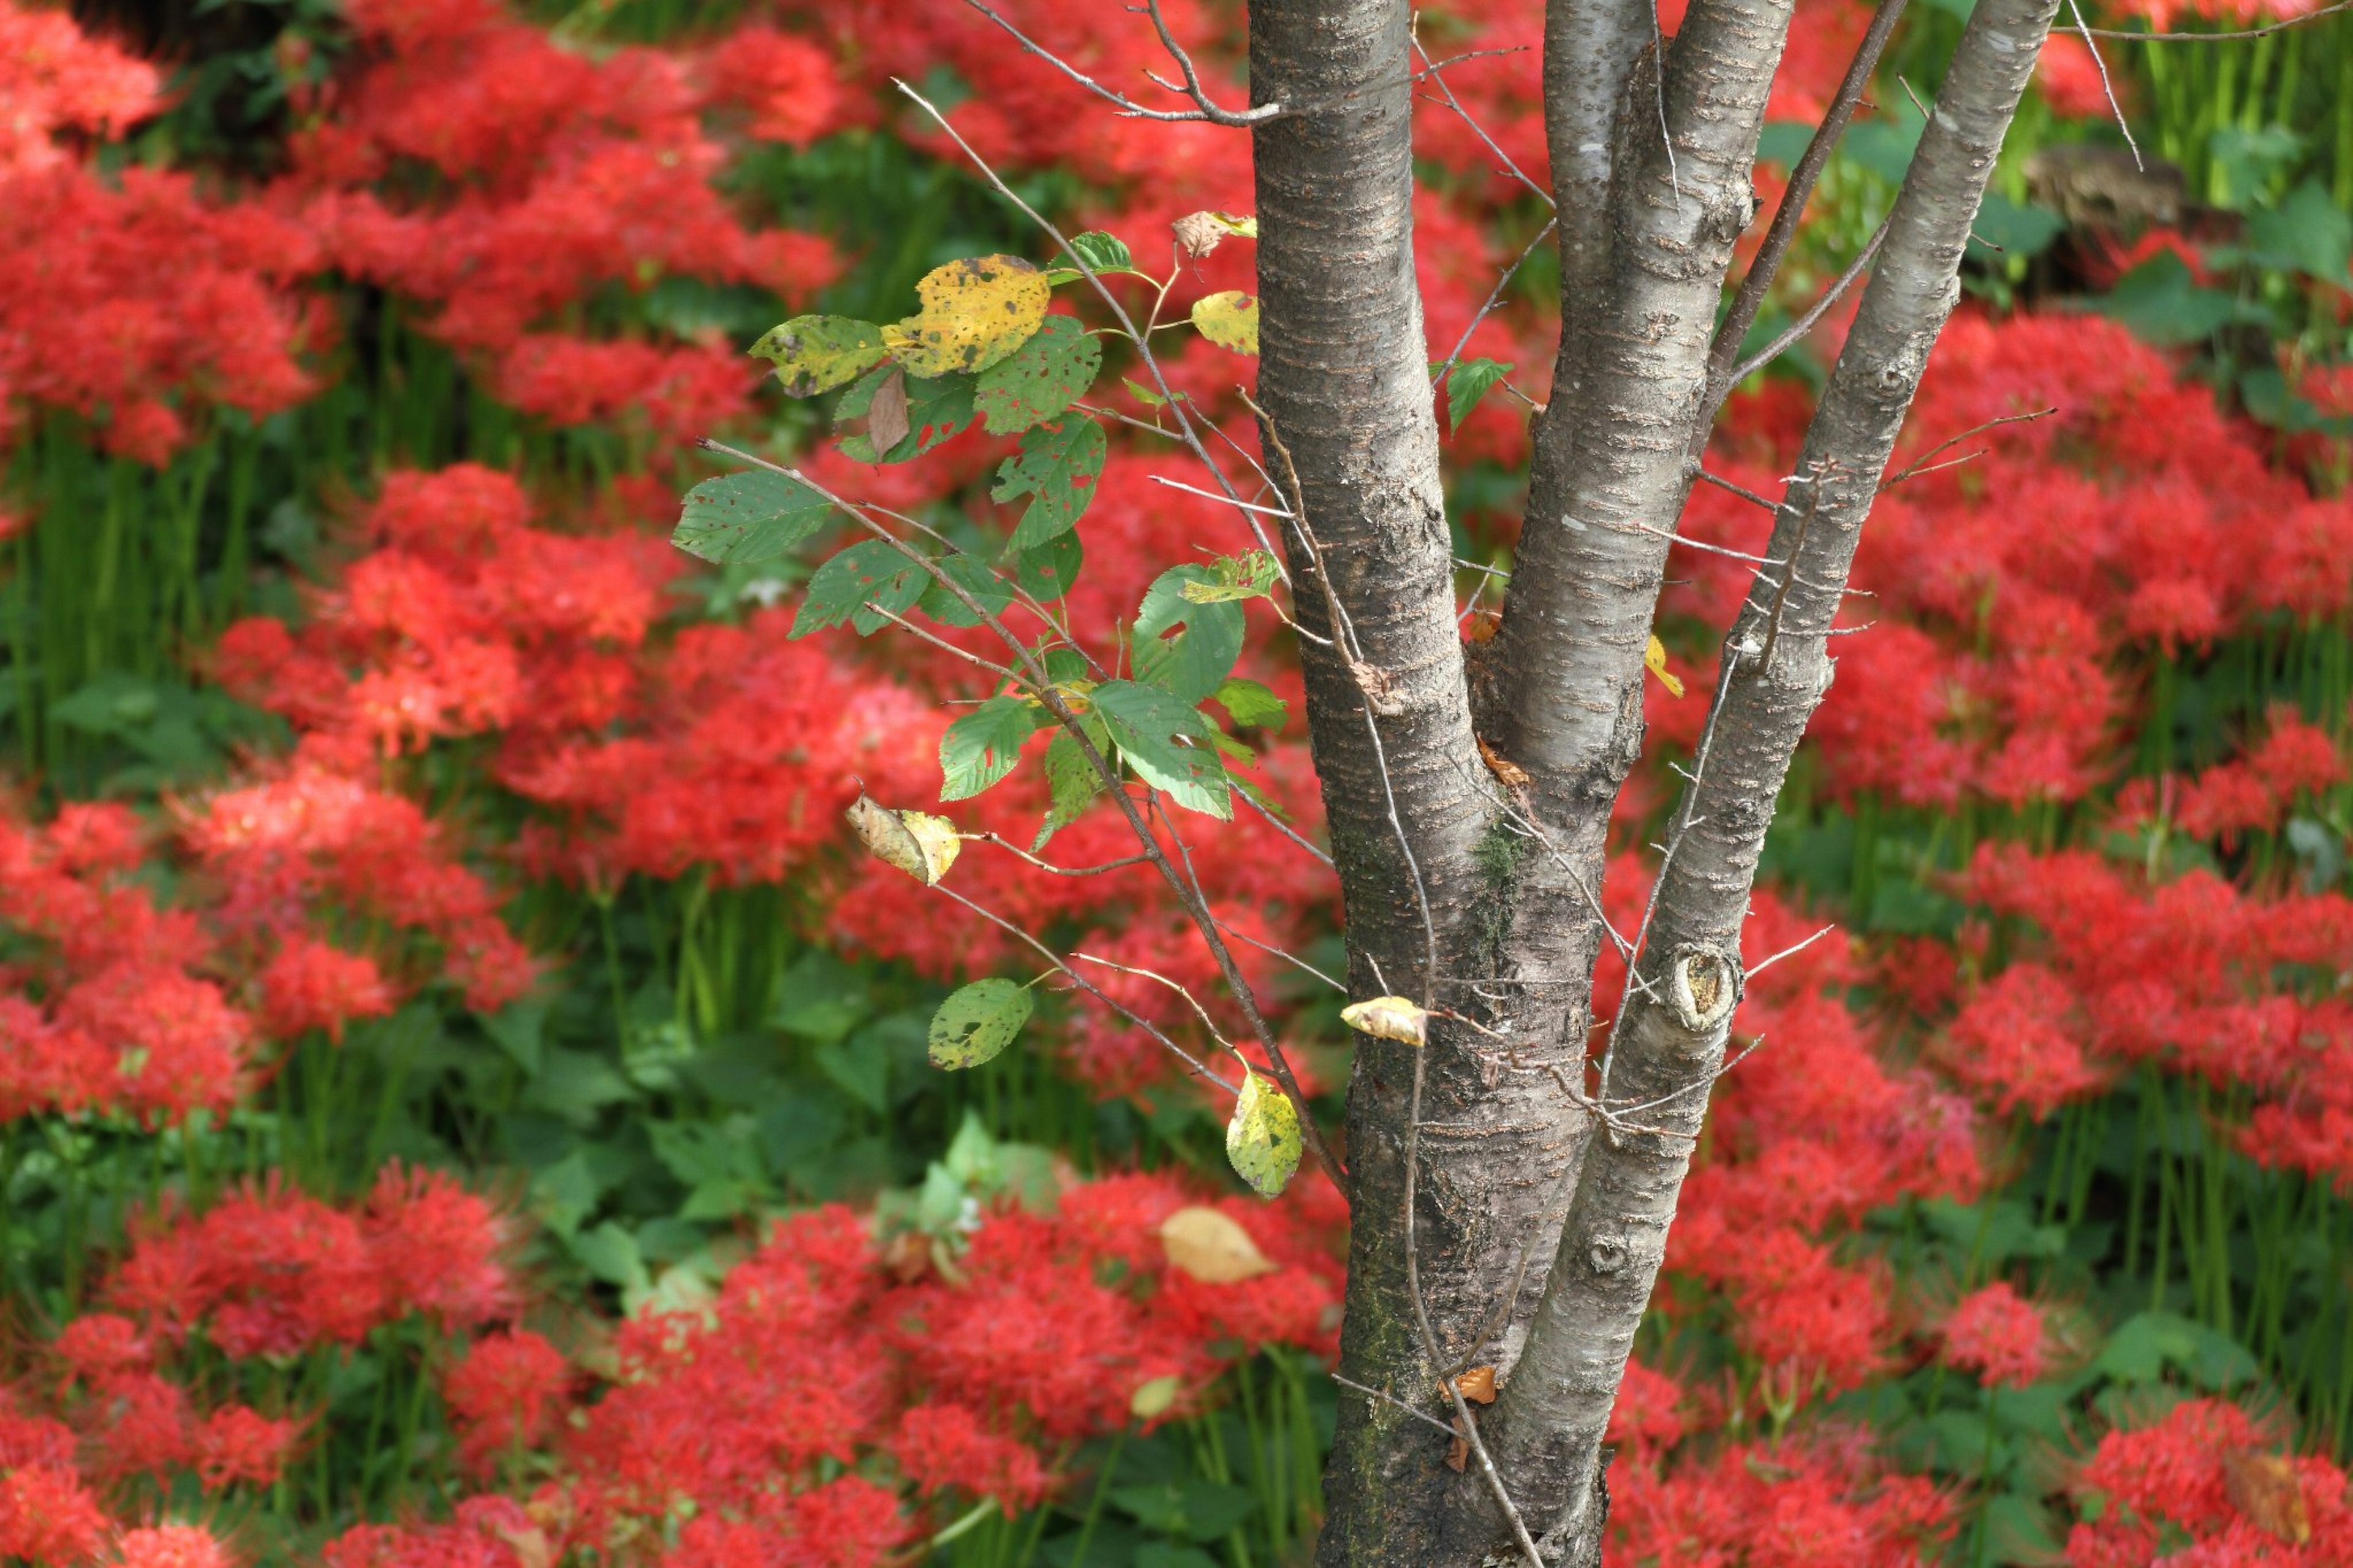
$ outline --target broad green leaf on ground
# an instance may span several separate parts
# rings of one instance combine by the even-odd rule
[[[1053,314],[1018,352],[977,377],[974,404],[990,434],[1014,434],[1060,415],[1092,385],[1102,363],[1102,345],[1073,316]]]
[[[1091,418],[1074,415],[1032,428],[1023,437],[1018,452],[1002,463],[990,493],[993,500],[1004,503],[1026,495],[1032,498],[1008,543],[1013,550],[1027,551],[1072,529],[1091,500],[1107,455],[1107,442],[1102,428]]]
[[[1197,605],[1253,598],[1267,595],[1280,577],[1277,563],[1268,551],[1252,549],[1238,556],[1219,556],[1208,564],[1205,576],[1186,582],[1182,589],[1184,597]]]
[[[997,1056],[1014,1038],[1031,1014],[1033,1003],[1029,991],[1011,980],[992,977],[968,984],[949,995],[934,1014],[926,1039],[931,1062],[944,1068],[959,1069],[981,1065]]]
[[[1107,681],[1092,692],[1095,710],[1122,757],[1140,777],[1180,805],[1226,821],[1231,818],[1230,784],[1209,742],[1210,728],[1206,719],[1189,704],[1158,687],[1132,681]]]
[[[1047,276],[1028,261],[1002,254],[954,261],[927,274],[916,286],[922,309],[916,316],[881,329],[882,339],[893,356],[914,376],[932,377],[956,372],[977,373],[1012,355],[1041,325],[1051,292]]]
[[[835,316],[799,316],[769,330],[749,350],[750,354],[771,361],[786,395],[809,397],[848,384],[888,355],[880,328],[867,321]]]
[[[1226,1148],[1231,1167],[1261,1196],[1271,1198],[1281,1194],[1298,1167],[1303,1145],[1296,1108],[1276,1085],[1254,1072],[1248,1072],[1227,1128]]]
[[[1044,712],[1011,695],[1000,695],[986,701],[951,724],[943,735],[938,750],[944,782],[940,797],[944,801],[964,799],[978,795],[1010,773],[1018,764],[1022,745],[1038,728]]]
[[[1514,367],[1512,363],[1486,358],[1475,358],[1457,363],[1447,376],[1446,388],[1450,430],[1456,430],[1482,399]]]
[[[951,821],[934,815],[884,807],[861,794],[845,814],[858,837],[873,855],[930,887],[939,882],[959,857],[962,840]]]
[[[1287,718],[1287,703],[1261,683],[1247,678],[1235,677],[1223,681],[1213,697],[1224,708],[1236,727],[1261,728],[1280,731]]]
[[[1058,259],[1046,274],[1050,285],[1058,286],[1079,279],[1085,275],[1079,263],[1099,275],[1134,272],[1134,265],[1129,247],[1116,237],[1103,231],[1086,231],[1072,237],[1067,258]]]
[[[1040,852],[1055,834],[1073,822],[1103,790],[1102,776],[1067,728],[1059,730],[1048,745],[1045,764],[1050,805],[1030,850],[1034,854]],[[1108,731],[1100,719],[1090,716],[1080,721],[1100,752],[1109,752]]]
[[[690,490],[670,542],[679,548],[712,563],[748,563],[778,556],[808,539],[825,521],[831,504],[816,490],[797,478],[765,469],[753,469],[704,480]]]
[[[934,560],[941,574],[953,581],[987,615],[1001,615],[1013,600],[1013,589],[981,559],[958,551]],[[923,612],[943,624],[965,628],[980,624],[985,617],[935,577],[925,589],[919,605]]]
[[[1240,353],[1255,355],[1258,352],[1259,302],[1255,297],[1238,290],[1229,290],[1205,296],[1192,306],[1191,320],[1203,337],[1219,346]]]
[[[974,381],[965,374],[930,378],[903,374],[896,364],[886,364],[869,372],[846,391],[835,409],[836,420],[874,419],[876,396],[895,375],[900,378],[905,399],[905,433],[889,447],[877,449],[871,431],[847,436],[838,443],[840,452],[858,462],[898,463],[909,460],[961,431],[974,418]]]
[[[888,616],[866,606],[871,603],[902,616],[919,602],[933,579],[923,564],[882,540],[866,540],[849,546],[821,564],[810,579],[804,602],[796,617],[790,635],[795,637],[849,623],[863,637],[890,623]]]
[[[1188,588],[1218,585],[1212,570],[1206,566],[1188,564],[1172,568],[1157,577],[1144,596],[1134,627],[1134,656],[1139,679],[1172,692],[1190,708],[1214,694],[1228,677],[1242,648],[1246,632],[1245,616],[1239,605],[1223,599],[1197,600]]]

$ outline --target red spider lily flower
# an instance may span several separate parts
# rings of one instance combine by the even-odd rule
[[[478,1474],[491,1472],[504,1455],[543,1445],[562,1413],[575,1378],[568,1361],[546,1339],[525,1329],[500,1331],[477,1342],[443,1376],[440,1391],[460,1430],[460,1462]]]
[[[261,1489],[275,1484],[302,1428],[302,1422],[269,1418],[244,1405],[229,1405],[211,1413],[196,1430],[194,1442],[195,1467],[206,1491],[217,1491],[237,1484]]]
[[[1977,1373],[1989,1387],[2024,1386],[2039,1380],[2046,1368],[2046,1326],[2042,1310],[2020,1297],[2007,1281],[1998,1281],[1963,1298],[1947,1315],[1939,1330],[1942,1357],[1947,1364]]]
[[[227,1545],[209,1531],[199,1525],[171,1523],[129,1530],[116,1542],[110,1562],[119,1568],[233,1568],[236,1560]]]

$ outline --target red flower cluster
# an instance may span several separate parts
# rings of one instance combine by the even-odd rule
[[[1948,1313],[1939,1330],[1943,1358],[1947,1364],[1978,1373],[1989,1387],[2026,1386],[2042,1377],[2046,1364],[2046,1327],[2042,1310],[2020,1297],[2008,1281],[1999,1281],[1965,1296]]]
[[[1645,1475],[1639,1484],[1621,1485],[1612,1470],[1611,1549],[1630,1562],[1674,1564],[1678,1568],[1807,1568],[1832,1563],[1867,1568],[1908,1568],[1951,1532],[1955,1521],[1950,1502],[1926,1478],[1883,1474],[1873,1465],[1865,1434],[1829,1428],[1805,1440],[1733,1444],[1665,1478]]]
[[[2239,1406],[2214,1400],[2189,1400],[2176,1405],[2151,1426],[2107,1433],[2073,1486],[2079,1497],[2100,1504],[2096,1519],[2074,1526],[2066,1544],[2068,1568],[2136,1568],[2158,1559],[2186,1568],[2315,1568],[2353,1560],[2353,1516],[2343,1471],[2325,1459],[2276,1455],[2276,1439]]]

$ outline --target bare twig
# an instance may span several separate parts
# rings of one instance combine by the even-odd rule
[[[2077,0],[2067,0],[2077,31],[2092,56],[2105,98],[2113,117],[2132,154],[2137,170],[2145,171],[2146,166],[2117,97],[2106,66]]]
[[[1938,444],[1905,469],[1883,482],[1881,488],[1883,491],[1920,474],[1934,470],[1929,467],[1933,459],[1959,443],[1985,431],[2006,425],[2032,422],[2056,414],[2057,406],[2052,405],[2023,414],[2000,416],[1984,421]]]
[[[1412,41],[1413,51],[1423,62],[1426,74],[1442,96],[1442,101],[1464,122],[1496,158],[1504,171],[1534,194],[1550,209],[1556,205],[1554,196],[1525,174],[1478,121],[1463,108],[1443,79],[1440,64],[1432,61],[1417,36]]]
[[[1835,924],[1827,925],[1796,943],[1765,958],[1746,970],[1746,978],[1751,981],[1778,963],[1799,953],[1825,936],[1837,929]]]
[[[1451,353],[1433,374],[1433,384],[1449,373],[1459,361],[1477,328],[1499,305],[1513,279],[1542,245],[1557,228],[1557,218],[1552,218],[1539,231],[1502,275],[1485,301],[1465,328]]]
[[[994,844],[1039,869],[1060,876],[1077,877],[1098,875],[1138,865],[1150,864],[1150,858],[1142,854],[1089,867],[1067,868],[1054,865],[1024,849],[992,830],[960,836],[967,839]]]
[[[1888,236],[1888,223],[1883,219],[1845,271],[1826,289],[1811,307],[1760,351],[1734,367],[1722,384],[1722,392],[1727,395],[1732,388],[1771,363],[1809,332],[1825,313],[1862,274]]]
[[[1153,78],[1156,85],[1188,95],[1198,107],[1190,110],[1155,110],[1135,101],[1093,79],[1035,41],[981,0],[965,0],[966,4],[1012,37],[1025,51],[1043,60],[1079,85],[1116,106],[1123,116],[1166,122],[1205,121],[1228,127],[1248,127],[1268,121],[1286,112],[1279,102],[1236,112],[1216,104],[1202,88],[1189,58],[1175,41],[1162,19],[1157,0],[1149,8],[1165,43],[1178,60],[1187,84],[1182,89]]]

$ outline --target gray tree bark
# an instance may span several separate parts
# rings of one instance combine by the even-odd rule
[[[1679,816],[1651,928],[1599,1092],[1657,1132],[1592,1124],[1582,1099],[1594,962],[1609,936],[1596,904],[1610,809],[1640,748],[1642,659],[1671,543],[1717,397],[1709,351],[1735,242],[1754,216],[1750,174],[1792,0],[1696,0],[1662,58],[1646,0],[1553,0],[1544,69],[1565,292],[1554,401],[1536,426],[1528,510],[1500,636],[1469,658],[1461,639],[1412,246],[1411,52],[1408,0],[1252,0],[1252,99],[1290,110],[1255,124],[1263,439],[1293,515],[1283,535],[1303,638],[1310,732],[1343,889],[1354,995],[1406,994],[1439,1011],[1426,1047],[1364,1040],[1349,1089],[1345,1147],[1354,1223],[1341,1371],[1345,1386],[1319,1563],[1423,1568],[1524,1560],[1495,1481],[1552,1564],[1598,1563],[1607,1507],[1601,1436],[1651,1289],[1742,984],[1738,940],[1766,829],[1792,753],[1831,677],[1827,638],[1862,525],[1929,352],[1953,305],[1967,235],[2056,0],[1979,0],[1949,70],[1767,552],[1795,569],[1765,568],[1727,641],[1717,722]],[[1500,1366],[1503,1395],[1481,1427],[1497,1470],[1451,1466],[1440,1378],[1482,1361]]]

